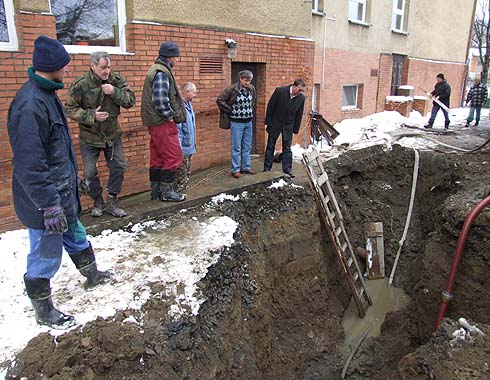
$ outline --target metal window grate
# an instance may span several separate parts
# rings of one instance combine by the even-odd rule
[[[199,61],[199,72],[205,74],[218,74],[223,72],[223,63],[222,59],[216,58],[200,58]]]

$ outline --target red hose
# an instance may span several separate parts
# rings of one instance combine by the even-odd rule
[[[439,329],[442,320],[446,312],[450,300],[452,300],[454,296],[452,293],[454,286],[454,282],[465,244],[466,241],[473,222],[483,209],[490,204],[490,196],[488,196],[479,203],[470,213],[466,218],[458,239],[452,264],[449,276],[446,290],[441,293],[441,302],[439,312],[437,319],[435,332]]]

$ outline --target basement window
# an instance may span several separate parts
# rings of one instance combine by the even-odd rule
[[[71,53],[89,53],[99,50],[103,50],[109,53],[119,53],[125,51],[125,36],[124,27],[126,23],[125,4],[125,0],[98,0],[90,1],[68,0],[51,0],[51,11],[56,18],[56,27],[57,39],[67,47],[67,51]]]
[[[0,0],[0,49],[5,51],[10,50],[18,50],[18,43],[16,31],[14,21],[14,9],[12,0]]]
[[[358,105],[358,94],[359,86],[356,84],[349,84],[343,86],[342,111],[343,110],[347,110],[359,108]]]

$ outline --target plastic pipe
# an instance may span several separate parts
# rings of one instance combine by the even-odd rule
[[[448,307],[449,302],[454,298],[453,291],[455,279],[467,237],[471,228],[473,222],[483,209],[490,204],[490,196],[488,196],[480,202],[470,213],[466,218],[459,236],[447,284],[447,288],[441,294],[441,302],[435,328],[435,331],[437,331]]]

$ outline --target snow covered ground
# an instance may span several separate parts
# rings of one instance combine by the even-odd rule
[[[112,283],[101,286],[90,292],[85,292],[82,287],[83,279],[65,254],[62,266],[52,282],[54,303],[63,311],[75,315],[77,322],[83,324],[99,317],[112,317],[117,310],[130,308],[138,310],[150,296],[149,281],[164,282],[169,296],[175,296],[176,302],[171,311],[176,315],[186,312],[197,314],[200,305],[204,300],[200,298],[196,283],[206,275],[207,268],[218,260],[218,256],[214,252],[233,243],[233,235],[237,227],[237,223],[225,215],[200,221],[190,217],[184,225],[168,226],[163,220],[134,225],[131,232],[105,230],[100,236],[90,238],[96,254],[98,265],[101,269],[114,268],[116,278]],[[0,281],[2,289],[0,296],[0,364],[22,349],[31,338],[47,330],[54,335],[63,333],[36,325],[33,311],[24,290],[23,280],[29,243],[27,230],[23,229],[0,234],[0,250],[2,257],[2,264],[0,268]],[[386,111],[360,119],[344,120],[334,126],[340,133],[333,148],[324,142],[317,147],[329,157],[333,157],[348,149],[357,149],[376,144],[390,145],[395,141],[405,146],[430,149],[432,142],[414,137],[397,139],[396,134],[402,124],[423,126],[428,120],[415,111],[407,119],[395,111]],[[469,108],[451,109],[451,121],[463,124]],[[228,201],[236,201],[239,197],[222,194],[211,201],[210,205]],[[293,158],[301,160],[304,150],[298,145],[293,147]],[[444,120],[440,111],[435,123],[435,128],[443,128]],[[283,181],[271,187],[279,189],[287,184]],[[488,109],[482,110],[482,117],[488,117]],[[177,285],[186,290],[182,293],[177,291]],[[0,368],[0,379],[4,379],[5,375]]]

